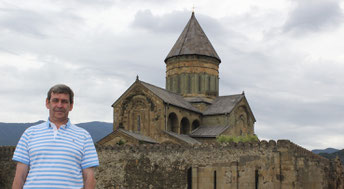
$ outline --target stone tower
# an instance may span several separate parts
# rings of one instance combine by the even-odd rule
[[[190,19],[173,47],[165,59],[166,67],[166,90],[182,95],[187,100],[192,103],[203,102],[208,102],[219,96],[219,65],[221,61],[215,50],[195,17],[194,12],[193,12]]]

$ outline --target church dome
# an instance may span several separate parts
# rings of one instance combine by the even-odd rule
[[[185,27],[183,31],[165,59],[165,63],[169,59],[175,57],[185,55],[198,55],[210,57],[217,59],[220,64],[221,60],[215,50],[198,22],[195,16],[194,12],[193,12],[190,19]]]

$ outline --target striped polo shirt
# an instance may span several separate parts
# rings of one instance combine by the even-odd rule
[[[23,133],[18,143],[13,156],[13,160],[29,165],[29,172],[23,188],[77,188],[79,189],[83,187],[82,169],[100,165],[94,144],[90,135],[87,131],[70,123],[70,121],[65,125],[62,126],[57,130],[54,125],[48,121],[38,125],[30,127]]]

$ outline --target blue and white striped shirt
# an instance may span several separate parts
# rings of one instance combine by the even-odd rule
[[[88,132],[82,128],[72,125],[69,120],[66,125],[62,126],[58,130],[54,129],[55,125],[54,125],[48,121],[38,125],[30,127],[23,133],[18,143],[14,153],[13,160],[29,165],[29,172],[23,188],[77,188],[79,189],[83,187],[82,169],[97,166],[99,166],[98,156],[92,139]]]

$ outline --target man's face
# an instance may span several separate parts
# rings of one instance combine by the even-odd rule
[[[72,105],[69,99],[69,94],[57,93],[53,93],[52,92],[50,102],[47,98],[46,101],[46,106],[49,111],[50,121],[55,122],[55,121],[60,122],[65,122],[68,118],[68,114],[73,108],[73,103]]]

